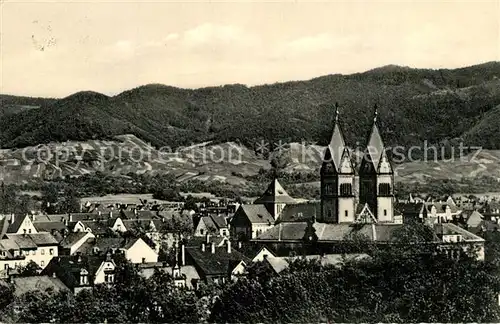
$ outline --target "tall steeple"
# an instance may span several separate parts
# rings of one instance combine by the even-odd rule
[[[332,135],[328,145],[325,150],[324,158],[321,169],[321,214],[318,221],[333,223],[344,222],[348,222],[354,219],[354,200],[352,190],[354,179],[354,170],[351,162],[350,153],[345,143],[344,137],[339,124],[339,106],[336,102]],[[351,197],[352,199],[352,209],[351,206]]]
[[[393,172],[391,164],[387,155],[386,149],[381,136],[377,125],[378,111],[376,104],[374,108],[373,122],[370,134],[367,143],[359,172],[360,190],[359,202],[363,204],[367,203],[370,209],[377,218],[378,221],[385,221],[389,222],[393,220]]]

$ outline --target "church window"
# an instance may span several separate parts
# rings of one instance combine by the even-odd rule
[[[352,185],[348,183],[344,183],[340,185],[340,191],[341,195],[346,196],[348,196],[352,195]]]
[[[390,184],[386,183],[381,183],[383,184],[379,184],[379,195],[390,195],[391,193],[391,188]]]

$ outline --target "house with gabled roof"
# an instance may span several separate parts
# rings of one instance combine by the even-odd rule
[[[109,254],[107,255],[84,255],[62,256],[53,258],[41,274],[58,278],[74,293],[76,294],[85,289],[90,289],[96,285],[101,284],[114,284],[115,280],[115,273],[117,264],[112,256]]]
[[[194,236],[203,237],[208,233],[212,235],[228,236],[229,232],[227,223],[225,219],[222,215],[211,215],[199,217],[198,221],[195,226]]]
[[[0,241],[0,270],[14,269],[20,267],[26,266],[31,261],[35,262],[39,267],[44,268],[52,258],[58,255],[58,241],[49,233],[33,233],[31,234],[6,234]]]
[[[250,239],[256,237],[274,226],[275,220],[268,210],[264,205],[249,204],[247,205],[240,205],[236,212],[231,220],[231,232],[232,236],[241,239]]]
[[[89,240],[95,238],[95,235],[90,232],[83,231],[72,232],[67,235],[59,244],[60,255],[75,255],[79,248]]]
[[[87,241],[80,245],[79,249],[76,249],[75,254],[88,255],[102,255],[107,253],[116,254],[122,254],[126,259],[133,263],[153,263],[158,261],[158,253],[140,238],[134,237],[127,238],[117,237],[102,237],[96,238],[87,239]]]
[[[276,178],[271,181],[271,182],[261,197],[255,200],[253,204],[246,204],[240,205],[231,219],[230,223],[231,233],[234,237],[238,237],[244,239],[249,239],[257,237],[261,233],[274,226],[274,225],[288,205],[293,205],[298,202],[289,195]]]
[[[218,247],[212,242],[207,245],[203,243],[199,246],[190,246],[186,247],[182,246],[183,253],[185,256],[185,263],[195,267],[201,279],[205,282],[224,283],[243,275],[245,270],[245,265],[250,263],[251,259],[231,247],[231,242],[227,239],[225,246]]]
[[[36,292],[40,292],[45,294],[49,296],[54,293],[70,291],[68,287],[57,278],[49,276],[42,276],[38,275],[36,276],[20,277],[14,276],[10,277],[9,282],[0,282],[0,285],[4,285],[12,288],[15,297],[21,297],[22,295]]]
[[[29,234],[38,232],[33,223],[29,215],[23,215],[23,216],[11,214],[12,215],[8,215],[1,220],[2,224],[6,223],[7,225],[6,233],[13,234]]]

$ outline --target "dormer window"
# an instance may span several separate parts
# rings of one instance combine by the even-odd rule
[[[81,269],[80,274],[80,285],[87,285],[88,283],[88,273],[85,269]]]

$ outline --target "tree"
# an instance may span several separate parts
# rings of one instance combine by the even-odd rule
[[[30,260],[27,264],[27,265],[21,268],[19,272],[19,274],[21,277],[25,277],[34,276],[38,275],[41,269],[34,261]]]

